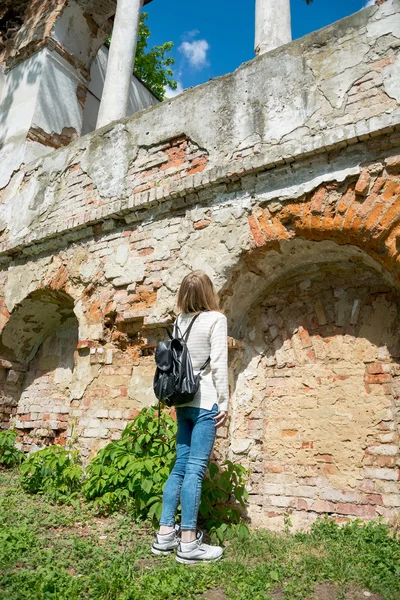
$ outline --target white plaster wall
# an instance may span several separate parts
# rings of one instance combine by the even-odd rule
[[[32,126],[41,128],[50,133],[52,132],[61,133],[64,127],[73,128],[79,136],[82,126],[82,111],[77,98],[77,89],[80,82],[84,82],[83,78],[80,78],[68,62],[61,57],[55,52],[44,50],[45,56],[44,66],[40,84],[39,92],[32,121]]]
[[[30,127],[38,127],[49,133],[62,133],[64,128],[73,128],[79,136],[82,128],[82,110],[77,98],[77,87],[83,80],[68,62],[55,52],[44,49],[28,60],[17,66],[7,74],[0,106],[0,145],[5,144],[0,151],[0,187],[5,186],[13,172],[18,169],[22,162],[27,163],[49,152],[51,148],[35,142],[25,143]]]
[[[86,103],[84,109],[82,134],[86,134],[95,130],[102,92],[103,90],[108,58],[108,49],[102,45],[93,63],[91,70],[91,80],[89,86],[89,91]],[[160,101],[132,74],[130,90],[128,116],[137,112],[156,104]]]
[[[0,104],[0,187],[7,185],[12,172],[18,169],[24,158],[24,145],[27,133],[31,125],[39,91],[44,63],[44,55],[43,51],[36,54],[13,69],[5,77],[3,74],[3,91]]]
[[[36,54],[29,59],[18,65],[5,76],[5,82],[3,88],[3,93],[0,105],[0,140],[3,142],[26,135],[31,124],[41,80],[44,63],[44,56],[43,51]]]
[[[5,81],[6,77],[4,73],[0,70],[0,101],[1,103],[3,91],[5,83]]]

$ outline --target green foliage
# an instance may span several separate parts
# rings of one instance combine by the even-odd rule
[[[47,498],[24,493],[18,482],[18,475],[9,470],[0,472],[0,597],[9,600],[135,600],[169,600],[223,597],[229,600],[308,600],[312,598],[338,598],[363,597],[366,590],[383,600],[398,600],[400,596],[400,543],[399,536],[381,523],[351,523],[342,527],[327,519],[319,520],[312,528],[310,533],[280,534],[266,530],[253,531],[248,538],[231,537],[221,562],[190,569],[176,563],[174,556],[164,557],[153,556],[150,552],[153,535],[152,529],[139,525],[127,513],[99,519],[87,504],[60,506],[48,502]],[[328,587],[322,591],[314,586],[323,583]]]
[[[173,78],[173,71],[171,68],[175,63],[175,59],[168,55],[174,46],[173,42],[166,42],[160,46],[153,46],[148,52],[148,40],[151,34],[150,30],[147,24],[148,17],[148,13],[144,12],[141,16],[139,27],[136,55],[133,68],[133,72],[145,83],[157,98],[161,101],[165,99],[166,87],[177,90],[177,82]],[[106,45],[109,46],[111,41],[111,35],[106,41]]]
[[[245,508],[248,495],[245,486],[246,469],[242,466],[226,460],[221,470],[215,463],[209,463],[208,476],[204,479],[199,514],[211,536],[212,542],[220,542],[234,535],[246,538],[249,534],[248,527],[242,521],[240,508]]]
[[[174,46],[173,42],[166,42],[160,46],[154,46],[148,52],[148,39],[152,33],[147,25],[148,13],[143,13],[141,17],[134,69],[134,73],[145,83],[160,100],[165,100],[165,89],[167,86],[173,90],[177,89],[177,83],[173,78],[173,72],[171,68],[175,63],[174,58],[167,56]]]
[[[30,493],[39,494],[46,494],[55,501],[60,502],[70,501],[77,497],[80,489],[83,473],[78,454],[75,450],[68,450],[58,446],[50,446],[31,454],[21,467],[21,482],[24,489]]]
[[[19,450],[15,447],[15,442],[17,437],[17,433],[13,430],[6,430],[0,432],[0,466],[11,468],[21,464],[25,458],[24,453]]]
[[[83,491],[88,500],[93,500],[97,509],[103,513],[111,513],[123,508],[129,511],[137,521],[149,521],[156,525],[161,517],[163,488],[175,461],[175,440],[177,427],[175,422],[165,411],[161,415],[159,428],[154,408],[148,408],[142,410],[132,423],[126,427],[120,440],[109,444],[101,450],[88,466]],[[210,464],[209,473],[203,483],[202,498],[199,513],[212,538],[222,540],[235,534],[241,536],[248,536],[248,528],[241,521],[239,506],[244,507],[247,495],[244,485],[246,472],[243,467],[227,461],[221,470],[214,464]]]
[[[88,500],[94,500],[96,507],[105,514],[126,507],[137,520],[149,520],[155,522],[160,519],[163,487],[173,465],[175,457],[175,445],[176,423],[167,413],[161,413],[160,428],[153,407],[142,410],[135,420],[126,427],[120,440],[111,443],[101,450],[88,466],[86,479],[83,490]]]
[[[318,541],[330,540],[337,548],[354,548],[357,553],[357,560],[364,575],[364,580],[371,589],[377,589],[378,584],[389,590],[398,590],[400,598],[400,534],[390,530],[384,523],[371,521],[367,523],[356,520],[348,523],[344,526],[340,526],[335,522],[326,517],[317,521],[312,527],[310,534],[312,539]],[[341,572],[343,568],[341,561],[337,560],[327,566],[326,577],[337,576],[338,568]],[[300,540],[305,534],[298,534]]]

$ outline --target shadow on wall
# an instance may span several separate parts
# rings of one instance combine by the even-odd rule
[[[42,71],[42,66],[40,56],[37,53],[30,58],[12,69],[6,74],[4,83],[2,96],[0,99],[0,148],[9,139],[27,132],[31,123],[34,107],[35,105],[32,96],[34,96],[34,88]]]
[[[73,299],[64,293],[47,290],[40,290],[31,294],[20,303],[12,313],[2,335],[3,348],[13,348],[13,355],[17,362],[13,371],[19,368],[18,388],[13,391],[12,403],[8,394],[8,400],[14,410],[10,423],[18,429],[20,439],[26,450],[39,446],[55,443],[64,445],[66,441],[69,416],[70,394],[75,364],[74,355],[78,340],[78,322],[73,310]],[[5,377],[10,378],[9,372]]]
[[[365,518],[390,517],[400,497],[398,492],[397,471],[399,427],[398,410],[400,391],[400,345],[399,294],[383,275],[381,266],[373,267],[369,258],[349,248],[336,247],[336,261],[333,246],[324,242],[304,243],[298,240],[290,243],[301,259],[294,266],[285,261],[290,252],[280,256],[281,264],[274,260],[271,251],[269,260],[259,254],[244,258],[248,266],[252,264],[253,276],[265,282],[252,287],[254,294],[251,298],[248,276],[243,279],[236,273],[229,305],[233,307],[247,294],[248,304],[244,319],[236,325],[241,334],[243,349],[232,365],[234,395],[230,454],[251,468],[249,514],[255,524],[283,527],[284,513],[292,513],[295,526],[302,527],[324,513]]]

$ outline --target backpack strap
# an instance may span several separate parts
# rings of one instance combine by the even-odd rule
[[[188,338],[194,323],[198,317],[199,317],[200,313],[197,313],[192,319],[183,336],[181,335],[182,339],[187,343]],[[200,369],[200,373],[204,370],[205,370],[211,361],[211,360],[210,356],[205,362]],[[176,327],[180,334],[180,330],[178,324],[177,325],[180,314],[178,316],[175,323],[174,332],[174,336],[175,334],[175,327]]]
[[[187,341],[194,323],[199,316],[200,313],[197,313],[192,319],[183,336],[183,340],[187,343]]]
[[[211,357],[209,357],[205,362],[200,369],[200,373],[201,372],[206,369],[206,367],[210,364],[211,360]]]
[[[199,316],[200,313],[198,313],[198,314],[194,316],[187,330],[186,330],[184,339],[186,343],[189,336],[190,332],[190,331],[195,321]],[[203,370],[204,371],[211,361],[211,357],[209,357],[205,362],[200,369],[200,374]]]

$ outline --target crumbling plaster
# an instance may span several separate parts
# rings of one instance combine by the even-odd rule
[[[296,527],[304,526],[326,511],[341,518],[393,518],[399,505],[399,350],[394,341],[398,333],[400,142],[400,110],[396,93],[400,4],[391,0],[252,61],[233,73],[87,136],[22,168],[0,194],[0,352],[10,349],[15,338],[19,361],[37,351],[29,366],[9,360],[0,362],[0,380],[9,386],[0,420],[17,426],[24,449],[50,442],[64,443],[73,429],[85,459],[120,433],[141,406],[150,404],[154,349],[174,315],[176,291],[183,276],[192,268],[204,268],[214,279],[229,320],[232,400],[230,428],[221,432],[216,452],[251,465],[249,514],[255,523],[283,527],[284,515],[290,511]],[[43,329],[46,302],[65,294],[69,299],[69,341],[62,351],[63,325],[55,321],[46,341],[31,335],[34,328]],[[338,439],[341,424],[350,422],[356,434],[340,453],[328,452],[330,439]],[[43,298],[39,321],[16,327],[30,312],[32,298]],[[20,402],[22,381],[30,381]],[[293,313],[285,313],[285,299]],[[317,430],[322,418],[324,435]],[[44,373],[41,365],[54,365]]]
[[[390,129],[400,122],[399,103],[386,92],[385,84],[391,94],[397,70],[392,68],[400,42],[395,34],[400,13],[391,14],[386,5],[394,5],[391,0],[385,5],[362,11],[341,22],[254,60],[231,74],[189,91],[162,104],[79,140],[57,155],[30,164],[16,193],[22,196],[29,179],[41,179],[41,191],[35,201],[36,208],[26,222],[32,240],[57,235],[63,225],[48,214],[45,223],[36,217],[42,208],[44,189],[54,189],[53,210],[61,200],[64,180],[68,169],[81,163],[93,175],[90,179],[102,201],[100,206],[89,215],[77,215],[78,227],[85,221],[95,222],[123,209],[132,213],[134,209],[190,191],[195,191],[232,173],[242,174],[249,170],[270,169],[280,164],[293,162],[295,158],[353,144],[363,137]],[[208,153],[208,167],[181,182],[160,177],[157,187],[134,198],[128,172],[142,149],[149,151],[154,146],[183,134]],[[3,235],[3,250],[25,244],[27,231],[23,230],[16,235]],[[12,224],[3,199],[0,205],[0,218],[8,226]],[[343,90],[337,86],[338,73],[345,75],[348,80]],[[374,26],[374,37],[368,32],[371,22]],[[387,68],[391,68],[385,82],[383,78]]]

